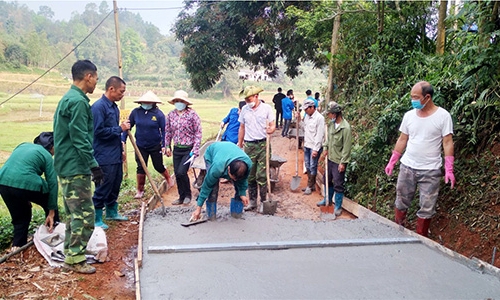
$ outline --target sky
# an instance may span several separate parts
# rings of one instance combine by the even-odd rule
[[[133,13],[139,13],[144,21],[149,22],[158,27],[162,34],[171,34],[170,30],[174,23],[178,14],[183,6],[183,2],[180,0],[154,1],[117,0],[117,5],[119,9],[127,9]],[[85,10],[85,6],[89,3],[96,3],[98,7],[103,0],[91,1],[72,0],[60,1],[47,0],[43,1],[35,0],[29,0],[27,1],[12,1],[21,4],[25,4],[36,13],[39,11],[39,7],[44,5],[50,7],[54,13],[54,20],[69,20],[73,11],[81,13]],[[113,0],[106,0],[106,1],[111,9],[113,8]],[[10,0],[5,1],[10,2]]]

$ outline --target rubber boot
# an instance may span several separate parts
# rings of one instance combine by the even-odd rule
[[[267,201],[267,193],[268,191],[267,184],[263,184],[265,185],[259,185],[259,191],[261,203]]]
[[[328,189],[328,206],[329,206],[333,205],[333,201],[332,201],[334,193],[333,186]],[[315,205],[319,206],[317,207],[322,206],[326,206],[326,197]]]
[[[249,198],[249,205],[244,207],[244,210],[247,211],[253,210],[257,208],[257,185],[255,184],[249,184],[248,188]]]
[[[337,216],[341,215],[342,211],[343,193],[335,193],[335,207],[334,212],[336,216]]]
[[[144,195],[144,188],[145,184],[146,176],[145,174],[137,174],[137,192],[135,196],[134,195],[134,199],[141,199]]]
[[[106,205],[106,220],[126,221],[128,221],[128,217],[120,215],[118,211],[118,204],[116,201],[114,204],[110,205]]]
[[[309,187],[310,187],[311,191],[316,191],[316,176],[318,175],[314,174],[316,175],[310,175],[311,177],[311,183]]]
[[[308,172],[306,173],[308,178],[308,183],[306,187],[301,189],[302,192],[305,192],[309,186],[310,178],[310,173]]]
[[[417,218],[417,223],[416,232],[421,235],[425,237],[427,237],[428,236],[428,232],[431,221],[431,219],[429,219]]]
[[[95,211],[95,227],[100,227],[105,230],[109,228],[109,226],[103,222],[103,209],[101,208],[96,208]]]
[[[166,181],[169,188],[173,187],[175,183],[173,179],[170,175],[168,169],[165,169],[165,170],[162,174]]]
[[[395,213],[395,223],[400,224],[398,225],[403,225],[404,222],[406,217],[407,211],[402,211],[396,208],[394,209]]]

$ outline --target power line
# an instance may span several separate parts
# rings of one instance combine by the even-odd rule
[[[33,81],[23,88],[14,94],[4,101],[0,103],[0,105],[2,105],[10,100],[31,86],[36,82],[43,77],[62,62],[92,35],[102,24],[110,15],[114,10],[111,10],[91,32],[79,43],[54,65]]]

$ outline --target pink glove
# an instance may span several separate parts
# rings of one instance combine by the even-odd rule
[[[455,156],[446,156],[445,159],[445,183],[448,183],[449,180],[451,184],[451,188],[453,189],[455,184],[455,179],[453,171],[454,157]]]
[[[395,165],[400,158],[402,154],[394,150],[392,151],[392,155],[385,169],[385,173],[390,176],[392,173]]]

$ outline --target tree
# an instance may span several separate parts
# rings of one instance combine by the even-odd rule
[[[42,16],[48,19],[52,19],[53,18],[55,14],[54,13],[51,9],[50,7],[43,5],[44,6],[40,6],[39,9],[38,15]]]
[[[283,57],[287,66],[286,75],[294,77],[299,74],[298,67],[304,57],[314,58],[316,54],[316,47],[307,37],[296,34],[295,17],[291,18],[287,17],[285,13],[287,7],[293,4],[305,10],[313,4],[309,2],[260,2],[228,1],[220,2],[188,1],[174,26],[176,36],[184,45],[181,60],[190,76],[192,87],[198,92],[206,91],[216,84],[223,74],[224,70],[235,68],[235,58],[238,57],[255,68],[264,68],[269,76],[274,77],[279,71],[275,60],[279,57]],[[191,13],[195,6],[197,11]]]
[[[436,49],[436,53],[441,55],[444,54],[445,45],[446,33],[445,21],[447,14],[447,5],[448,1],[446,0],[442,0],[440,1],[439,12],[438,21],[437,32]]]
[[[140,38],[137,32],[130,28],[127,28],[123,33],[121,37],[122,55],[123,70],[124,74],[129,74],[136,67],[144,63],[145,59],[143,54],[144,48],[141,43]]]

